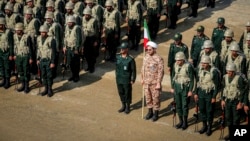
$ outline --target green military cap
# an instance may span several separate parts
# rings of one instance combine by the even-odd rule
[[[128,43],[126,42],[122,42],[124,43],[120,43],[122,44],[118,47],[121,49],[129,48],[128,47]]]
[[[225,19],[223,17],[219,17],[217,21],[218,24],[224,24],[225,23]]]
[[[204,28],[205,30],[204,26],[200,25],[200,27],[199,25],[196,31],[199,32],[204,32]]]
[[[182,40],[182,34],[180,33],[176,33],[174,36],[174,40],[177,41]]]

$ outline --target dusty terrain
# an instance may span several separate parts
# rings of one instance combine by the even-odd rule
[[[96,68],[96,72],[92,74],[81,71],[80,82],[76,83],[70,82],[63,80],[61,75],[58,76],[53,87],[55,94],[52,98],[37,96],[38,88],[33,87],[29,94],[19,93],[15,91],[13,86],[7,90],[0,88],[0,141],[147,141],[151,140],[158,141],[185,141],[189,140],[196,141],[213,141],[219,139],[220,132],[218,125],[214,122],[213,134],[209,137],[194,132],[194,122],[193,118],[194,108],[192,103],[190,106],[189,125],[188,129],[184,131],[176,129],[172,127],[172,115],[169,105],[173,97],[169,92],[169,75],[166,70],[163,83],[163,91],[161,97],[162,103],[161,105],[160,118],[157,122],[147,121],[142,118],[142,88],[140,84],[140,70],[143,56],[142,48],[138,51],[129,51],[136,58],[138,78],[133,87],[133,93],[132,110],[129,115],[121,114],[116,111],[120,108],[120,102],[115,83],[114,70],[115,64],[101,61],[102,53],[100,56]],[[183,9],[178,21],[177,30],[169,30],[165,28],[164,15],[161,19],[162,21],[158,37],[156,41],[159,45],[158,53],[164,58],[165,64],[167,63],[167,56],[169,48],[173,35],[177,32],[183,33],[183,42],[190,46],[193,36],[196,32],[195,30],[198,25],[205,25],[205,34],[211,37],[212,30],[216,25],[217,18],[223,16],[226,20],[226,25],[234,30],[236,40],[238,41],[245,27],[246,22],[250,20],[250,0],[220,0],[216,2],[216,7],[213,9],[200,6],[198,18],[187,18],[185,9],[186,5],[183,5]],[[220,114],[219,110],[216,114],[215,122]],[[33,81],[29,83],[34,86],[37,81]],[[199,122],[197,127],[201,128],[201,123]],[[144,116],[146,113],[147,108],[144,108]],[[67,79],[71,73],[66,73]],[[227,134],[227,129],[224,133]]]

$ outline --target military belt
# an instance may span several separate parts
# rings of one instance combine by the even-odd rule
[[[51,60],[52,59],[47,58],[43,58],[42,57],[41,62],[47,62]]]
[[[20,53],[22,54],[17,54],[17,56],[22,57],[28,56],[28,54]]]

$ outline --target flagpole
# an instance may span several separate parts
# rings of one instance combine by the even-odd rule
[[[143,120],[144,112],[144,99],[145,89],[145,85],[143,82],[142,92],[142,118]],[[145,47],[143,47],[143,66],[144,64],[145,50]],[[144,81],[145,72],[145,68],[143,68],[143,81]]]

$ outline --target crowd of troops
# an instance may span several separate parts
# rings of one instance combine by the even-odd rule
[[[249,91],[250,79],[250,51],[250,22],[247,22],[245,26],[246,28],[238,42],[234,38],[234,34],[233,30],[225,26],[225,20],[222,16],[217,19],[217,27],[214,28],[211,38],[205,35],[205,26],[198,26],[196,35],[193,36],[190,53],[188,47],[182,41],[182,33],[176,33],[174,37],[174,43],[171,43],[168,58],[168,69],[171,75],[171,83],[172,87],[171,92],[174,93],[174,97],[176,104],[176,108],[180,121],[176,126],[177,129],[182,128],[183,130],[187,128],[188,107],[192,93],[194,96],[194,100],[198,105],[201,117],[204,126],[199,130],[200,134],[206,133],[209,137],[212,133],[212,126],[214,117],[216,98],[220,97],[221,108],[225,113],[226,123],[228,126],[235,125],[239,125],[242,118],[240,117],[249,117],[249,109],[250,95]],[[224,138],[229,140],[229,135]]]

